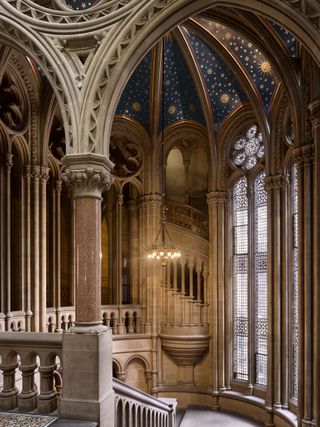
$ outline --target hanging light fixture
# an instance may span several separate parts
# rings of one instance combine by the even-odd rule
[[[162,40],[162,73],[161,96],[161,106],[162,110],[161,119],[162,123],[161,136],[161,174],[162,196],[162,216],[160,229],[149,253],[148,254],[149,259],[155,259],[160,260],[163,264],[168,259],[172,259],[180,257],[180,251],[176,249],[175,245],[170,237],[166,224],[166,213],[167,209],[165,206],[165,187],[164,164],[164,128],[165,124],[164,115],[164,109],[165,105],[164,100],[164,96],[165,92],[164,87],[165,69],[164,71],[165,48],[165,37]]]

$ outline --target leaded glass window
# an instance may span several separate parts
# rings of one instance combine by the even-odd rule
[[[263,386],[267,386],[267,335],[268,331],[267,324],[267,194],[264,188],[265,174],[262,170],[255,178],[252,188],[252,195],[248,197],[248,182],[246,177],[242,177],[237,180],[232,189],[233,220],[233,374],[235,380],[250,381]],[[254,378],[249,378],[249,367],[253,374]],[[255,358],[251,357],[254,352]],[[252,325],[251,330],[248,325]]]
[[[233,323],[233,346],[234,378],[238,380],[248,381],[248,210],[247,181],[245,177],[242,177],[234,184],[232,197],[233,203]]]
[[[253,168],[264,155],[264,149],[262,135],[258,129],[257,125],[252,125],[246,132],[245,134],[237,139],[233,145],[232,160],[235,166],[245,170],[249,170]]]
[[[298,339],[298,193],[297,170],[296,166],[294,164],[291,169],[291,218],[292,216],[291,225],[292,246],[291,249],[291,269],[292,273],[291,282],[291,302],[290,306],[291,312],[291,341],[291,393],[292,397],[297,398],[298,396],[298,348],[299,344]]]
[[[260,172],[257,176],[254,183],[254,241],[254,282],[255,304],[254,310],[255,314],[255,352],[256,364],[255,368],[256,374],[255,383],[266,386],[267,382],[267,294],[267,194],[264,188],[264,182],[265,172]]]

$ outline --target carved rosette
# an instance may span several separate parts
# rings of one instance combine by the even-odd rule
[[[88,197],[101,199],[102,192],[109,189],[113,182],[113,178],[110,172],[113,166],[112,162],[105,157],[105,156],[93,154],[84,154],[82,155],[69,155],[64,157],[63,160],[65,171],[62,175],[62,179],[71,190],[74,198]]]

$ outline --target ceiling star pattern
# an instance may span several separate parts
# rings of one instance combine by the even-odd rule
[[[288,30],[276,23],[271,21],[269,21],[269,22],[281,38],[283,42],[286,46],[290,53],[293,58],[297,58],[299,55],[299,44],[296,38]]]
[[[204,41],[192,32],[188,31],[188,37],[207,87],[210,98],[212,104],[216,130],[218,129],[225,118],[233,111],[247,101],[247,98],[240,85],[227,65],[222,58],[212,51]]]
[[[146,130],[149,130],[149,118],[150,96],[151,60],[152,62],[152,51],[150,51],[140,63],[131,77],[126,86],[122,95],[115,114],[125,115],[133,118],[142,124]]]
[[[266,113],[268,112],[272,97],[279,83],[279,80],[275,72],[271,63],[261,51],[248,40],[228,27],[208,20],[202,19],[202,21],[209,30],[223,45],[227,50],[231,52],[236,59],[240,62],[247,72],[261,96]]]
[[[163,101],[164,107],[164,122],[165,126],[177,121],[187,119],[196,121],[205,124],[205,121],[197,92],[191,75],[179,48],[173,39],[166,39],[165,43],[164,58],[164,78],[163,87],[164,97]],[[162,119],[160,120],[160,128],[161,126]],[[160,116],[162,118],[162,111]]]
[[[90,7],[96,3],[96,1],[94,0],[89,1],[87,0],[65,0],[66,5],[75,10],[84,10]]]

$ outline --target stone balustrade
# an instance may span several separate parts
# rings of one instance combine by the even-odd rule
[[[167,214],[167,220],[172,223],[183,227],[189,229],[203,237],[208,238],[208,215],[201,211],[188,205],[174,201],[166,200]]]
[[[0,339],[1,344],[0,353],[0,369],[1,373],[0,380],[2,387],[0,394],[0,411],[5,411],[17,409],[24,412],[30,412],[37,409],[39,413],[48,414],[55,410],[57,406],[58,397],[61,389],[60,361],[62,357],[62,334],[57,334],[20,332],[19,334],[7,332],[0,332]]]
[[[104,325],[110,327],[115,335],[143,333],[141,322],[141,307],[137,305],[123,305],[119,306],[115,305],[103,305],[101,308],[101,319]],[[47,308],[46,318],[47,332],[61,332],[69,330],[74,325],[75,319],[75,311],[73,306],[63,307],[58,309],[52,308]],[[24,311],[10,312],[10,319],[2,313],[0,313],[0,332],[4,331],[13,332],[22,332],[26,330],[26,315]]]
[[[113,381],[113,387],[115,394],[115,427],[122,427],[130,426],[135,427],[146,427],[150,426],[157,427],[174,427],[175,425],[176,407],[177,403],[176,399],[158,399],[131,387],[124,383],[115,379]]]

